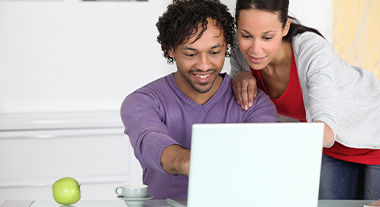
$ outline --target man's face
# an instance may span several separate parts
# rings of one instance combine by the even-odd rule
[[[195,43],[196,35],[184,43],[176,47],[174,51],[173,50],[169,51],[169,55],[175,59],[177,67],[177,72],[174,76],[175,81],[181,90],[186,94],[195,92],[204,94],[208,92],[212,89],[217,89],[218,86],[213,86],[222,69],[224,64],[227,47],[224,36],[219,27],[215,26],[212,19],[208,19],[207,29]]]

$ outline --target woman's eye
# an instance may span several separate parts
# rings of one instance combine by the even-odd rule
[[[242,35],[242,37],[246,39],[251,37],[249,36],[251,35]]]
[[[221,53],[219,52],[210,52],[214,55]]]
[[[271,40],[273,38],[271,37],[264,37],[265,40]]]
[[[191,57],[195,56],[195,54],[185,54],[186,56]]]

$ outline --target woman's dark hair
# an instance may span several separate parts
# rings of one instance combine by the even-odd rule
[[[297,19],[288,15],[289,0],[237,0],[236,5],[235,13],[236,25],[237,25],[240,10],[256,9],[273,13],[278,13],[279,20],[282,24],[283,29],[286,24],[288,17],[291,21],[291,24],[288,33],[284,38],[287,42],[292,42],[292,38],[297,35],[308,31],[313,32],[323,37],[323,36],[318,30],[313,28],[307,27],[299,23]]]
[[[200,31],[194,42],[198,40],[206,29],[208,23],[207,18],[215,19],[215,24],[219,27],[224,36],[227,46],[226,58],[229,54],[228,49],[233,46],[235,25],[234,19],[228,11],[227,6],[223,4],[218,0],[173,0],[173,3],[168,6],[166,12],[161,16],[156,24],[159,34],[157,37],[157,41],[161,44],[161,48],[164,56],[167,60],[169,64],[174,62],[174,58],[170,57],[167,52],[171,49],[175,49],[179,45],[186,42],[197,34],[199,29]]]

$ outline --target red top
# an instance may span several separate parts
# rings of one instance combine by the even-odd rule
[[[302,122],[306,122],[306,114],[302,95],[302,91],[299,80],[297,70],[293,54],[292,58],[291,65],[290,77],[287,89],[281,97],[277,99],[270,98],[274,103],[277,109],[277,113],[285,116],[294,118]],[[253,70],[251,67],[251,72],[257,81],[258,88],[262,89],[266,94],[268,94],[266,90],[262,79],[259,70]]]
[[[297,119],[302,122],[306,122],[306,116],[304,104],[302,95],[302,91],[299,80],[296,63],[295,64],[294,53],[292,56],[290,76],[289,82],[286,90],[280,98],[276,99],[271,98],[277,108],[278,114]],[[335,142],[333,146],[329,148],[323,148],[323,153],[334,158],[341,160],[357,163],[373,165],[380,165],[380,150],[351,148],[345,146],[337,142]],[[251,68],[251,72],[257,81],[257,87],[263,90],[267,94],[268,94],[263,83],[259,70],[255,70]]]

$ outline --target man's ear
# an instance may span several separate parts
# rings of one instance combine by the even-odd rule
[[[287,19],[283,32],[283,37],[287,35],[289,31],[291,23],[291,20],[289,19]]]
[[[174,58],[174,50],[175,49],[171,48],[168,50],[168,53],[169,57]]]

